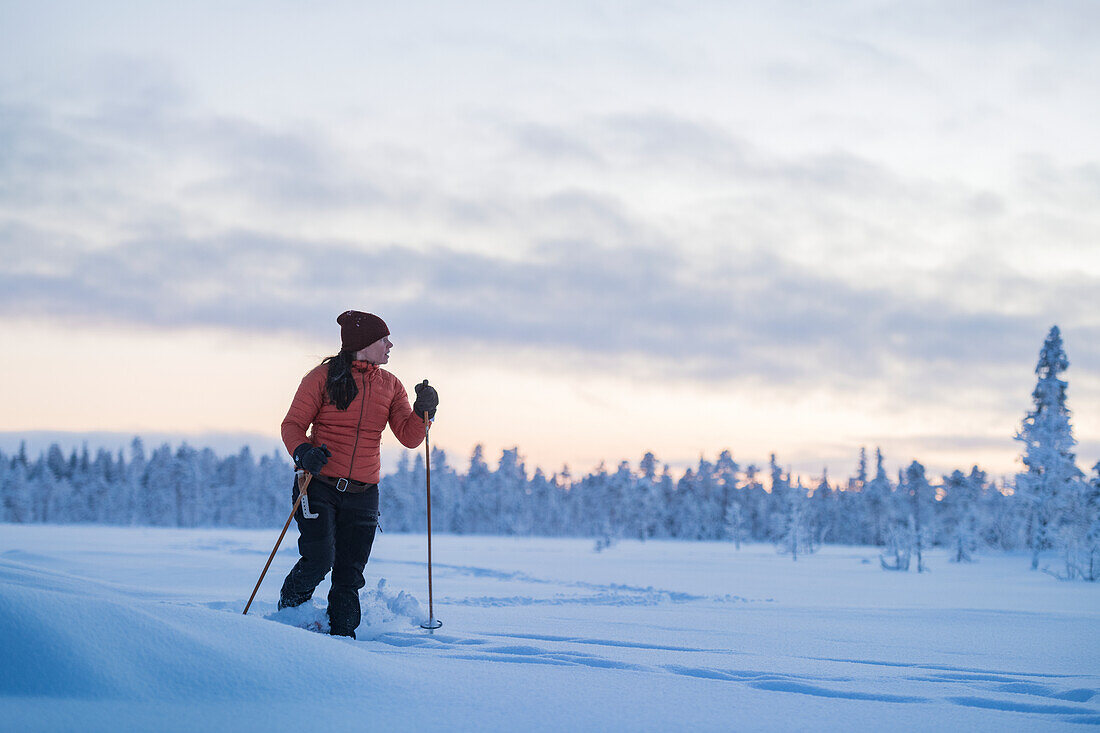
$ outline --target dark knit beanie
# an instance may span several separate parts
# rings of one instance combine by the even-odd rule
[[[341,327],[342,350],[358,351],[363,349],[378,340],[391,334],[384,321],[376,315],[349,309],[337,317],[337,322]]]

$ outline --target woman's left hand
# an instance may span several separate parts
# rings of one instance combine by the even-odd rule
[[[426,413],[430,420],[434,418],[439,402],[438,395],[434,387],[430,386],[427,379],[415,386],[416,399],[413,406],[414,413],[423,418]]]

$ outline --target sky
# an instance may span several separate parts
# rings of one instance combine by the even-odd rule
[[[1080,465],[1087,471],[1100,457],[1100,103],[1100,5],[1090,2],[840,2],[268,3],[5,2],[0,9],[0,433],[240,435],[272,444],[300,377],[340,345],[335,317],[349,307],[382,315],[395,343],[389,367],[408,387],[427,377],[442,397],[432,439],[461,466],[476,443],[491,457],[515,445],[531,467],[580,472],[653,453],[677,469],[728,448],[742,464],[778,461],[800,475],[850,476],[860,447],[881,447],[891,470],[918,459],[936,473],[977,464],[996,475],[1021,468],[1015,433],[1029,406],[1039,348],[1052,324],[1061,328],[1071,366],[1066,374]]]

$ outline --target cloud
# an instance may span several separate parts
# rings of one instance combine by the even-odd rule
[[[885,378],[894,365],[947,379],[939,388],[923,379],[906,388],[915,393],[947,388],[963,374],[994,370],[1034,353],[1048,325],[1042,316],[963,312],[933,300],[852,286],[767,255],[709,264],[710,278],[699,278],[689,257],[672,250],[639,246],[604,248],[590,241],[544,241],[525,259],[395,245],[374,247],[344,242],[294,239],[251,232],[235,232],[208,238],[133,240],[114,247],[74,252],[60,248],[37,250],[57,260],[51,271],[28,272],[26,267],[0,266],[0,312],[6,315],[57,314],[63,317],[162,327],[200,326],[309,335],[348,303],[360,303],[406,325],[420,340],[459,349],[483,346],[583,354],[612,359],[643,359],[662,374],[719,381],[754,375],[778,383],[823,382],[850,387]]]
[[[557,126],[534,122],[524,122],[512,125],[509,131],[515,139],[517,145],[527,153],[554,160],[575,159],[585,163],[599,165],[603,162],[601,157],[592,146],[582,139]]]
[[[359,147],[313,124],[275,125],[198,113],[179,82],[154,70],[69,111],[0,99],[0,283],[0,314],[37,314],[163,327],[200,326],[308,334],[353,302],[400,319],[425,340],[454,346],[485,345],[646,363],[659,374],[716,381],[752,376],[784,384],[823,382],[849,388],[877,379],[907,397],[949,391],[964,371],[999,374],[1033,352],[1052,321],[1076,331],[1075,352],[1084,364],[1100,364],[1092,304],[1100,285],[1100,269],[1051,278],[1003,262],[1003,253],[1032,247],[1016,234],[1031,205],[1065,221],[1077,247],[1096,229],[1097,167],[1089,162],[1062,167],[1042,157],[1022,161],[1015,186],[997,192],[906,176],[875,160],[841,149],[799,154],[776,152],[717,123],[653,109],[600,115],[559,124],[525,121],[500,125],[505,137],[458,159],[487,165],[485,174],[462,176],[420,152],[374,137]],[[352,219],[341,234],[321,235],[325,221]],[[101,71],[106,87],[129,66]],[[665,185],[685,200],[652,194]]]

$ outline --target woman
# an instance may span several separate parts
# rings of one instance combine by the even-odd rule
[[[378,521],[381,435],[387,424],[406,448],[416,448],[425,437],[425,417],[434,418],[439,396],[426,380],[416,386],[416,400],[412,408],[400,380],[379,366],[388,362],[391,345],[388,326],[377,315],[347,310],[336,319],[341,328],[342,345],[339,354],[327,358],[304,377],[281,426],[282,439],[294,459],[295,466],[314,475],[308,488],[309,508],[318,517],[306,518],[300,510],[294,514],[300,532],[299,547],[301,558],[283,581],[278,608],[298,606],[311,598],[319,582],[332,570],[328,607],[331,634],[354,637],[361,618],[358,591],[364,584],[363,571],[371,549]]]

